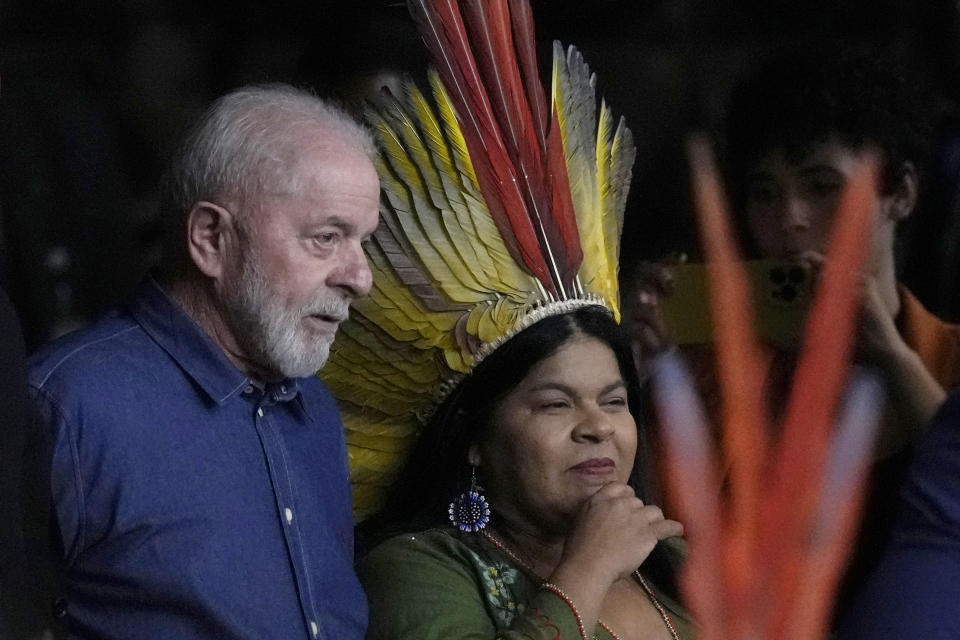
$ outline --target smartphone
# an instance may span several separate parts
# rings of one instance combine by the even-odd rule
[[[814,275],[809,267],[793,262],[766,260],[755,260],[744,263],[752,287],[753,313],[758,339],[763,342],[783,347],[796,346],[802,338],[805,321],[815,288]],[[666,329],[671,338],[680,345],[713,343],[713,327],[708,295],[707,264],[690,263],[671,267],[674,278],[673,293],[662,298],[660,304]]]

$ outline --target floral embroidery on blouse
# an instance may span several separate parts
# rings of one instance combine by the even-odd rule
[[[491,605],[498,620],[505,626],[510,626],[516,613],[523,611],[523,603],[518,604],[508,586],[514,584],[517,578],[517,569],[505,563],[494,560],[488,562],[471,550],[472,555],[482,578],[482,586],[485,591],[486,598]]]

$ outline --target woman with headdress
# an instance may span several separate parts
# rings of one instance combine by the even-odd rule
[[[367,531],[397,533],[379,544],[361,562],[361,574],[371,606],[370,638],[663,638],[688,637],[686,617],[676,603],[670,551],[660,541],[682,533],[682,527],[645,500],[643,474],[651,469],[632,409],[638,405],[637,382],[629,345],[607,309],[592,306],[547,317],[507,341],[470,372],[429,421],[384,510],[367,524]]]
[[[370,638],[690,638],[689,622],[676,600],[671,547],[664,540],[682,534],[682,525],[664,517],[644,481],[653,471],[638,421],[638,384],[629,344],[620,331],[617,280],[620,231],[634,153],[631,136],[622,119],[617,126],[605,103],[596,116],[595,81],[577,50],[555,46],[550,111],[537,71],[532,20],[528,0],[453,3],[437,0],[412,0],[408,3],[437,68],[429,73],[433,104],[413,85],[368,114],[379,143],[378,169],[383,190],[382,223],[366,249],[375,278],[370,297],[354,302],[352,319],[343,325],[323,375],[339,402],[347,431],[357,519],[362,521],[369,552],[360,564],[371,606]]]

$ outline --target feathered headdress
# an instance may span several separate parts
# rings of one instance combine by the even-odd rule
[[[619,319],[617,270],[623,215],[635,151],[631,135],[621,118],[618,125],[604,102],[596,114],[595,79],[577,50],[554,44],[551,99],[549,107],[539,75],[529,0],[409,0],[408,5],[435,65],[428,73],[432,102],[412,83],[405,84],[401,97],[388,96],[386,106],[370,109],[367,115],[379,145],[377,167],[381,181],[381,224],[366,249],[374,280],[369,297],[355,301],[351,318],[341,328],[322,376],[337,398],[346,427],[357,520],[374,511],[415,437],[421,420],[482,358],[518,332],[544,317],[588,305],[604,305]]]

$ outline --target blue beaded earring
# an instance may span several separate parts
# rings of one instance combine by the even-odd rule
[[[449,519],[453,526],[464,532],[476,532],[485,528],[490,521],[490,508],[485,496],[479,493],[479,488],[476,482],[476,467],[472,465],[470,489],[460,494],[454,501],[450,503],[448,511]]]

